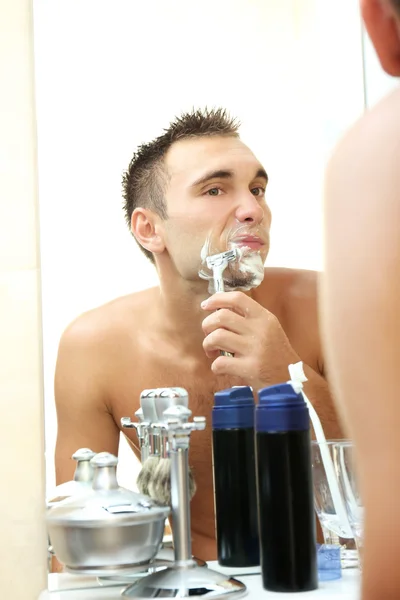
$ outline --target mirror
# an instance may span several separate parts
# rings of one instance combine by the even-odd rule
[[[116,2],[64,0],[54,3],[38,0],[34,4],[35,57],[39,162],[39,178],[46,430],[47,491],[55,485],[54,450],[57,429],[53,389],[54,368],[60,336],[67,325],[81,313],[117,297],[157,285],[157,273],[137,247],[126,226],[122,209],[121,177],[138,145],[159,135],[175,116],[193,107],[222,106],[242,122],[241,136],[271,175],[267,198],[274,215],[268,266],[321,269],[321,197],[324,166],[331,149],[343,131],[364,110],[366,73],[373,73],[370,98],[376,99],[388,82],[376,77],[375,58],[368,48],[363,60],[364,47],[359,36],[360,24],[357,1],[348,3],[275,0],[204,1],[195,4],[176,0],[149,0],[141,3],[120,0]],[[122,439],[119,470],[120,484],[129,487],[138,462]],[[340,29],[340,46],[336,41]]]

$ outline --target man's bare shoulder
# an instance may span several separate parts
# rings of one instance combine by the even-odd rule
[[[61,339],[60,346],[74,346],[78,345],[84,349],[92,348],[99,349],[135,328],[142,326],[152,304],[158,288],[152,288],[117,298],[83,313],[71,322],[65,330]]]
[[[303,269],[277,268],[267,268],[265,274],[263,285],[265,296],[269,295],[270,309],[278,318],[289,339],[307,363],[319,372],[323,373],[323,361],[321,353],[321,344],[319,328],[318,307],[318,286],[319,272]],[[273,296],[271,300],[271,290],[273,290]]]
[[[393,165],[393,159],[397,160],[398,154],[400,134],[400,88],[395,90],[363,114],[359,119],[346,133],[336,146],[328,165],[327,170],[326,181],[330,184],[332,175],[341,181],[336,182],[344,187],[351,185],[355,177],[365,178],[366,173],[365,169],[371,169],[374,178],[377,170],[389,170],[394,168],[394,172],[398,173],[398,164]],[[362,198],[354,197],[354,201],[362,203]]]
[[[280,268],[274,268],[270,267],[265,269],[265,276],[262,286],[265,294],[272,290],[272,296],[279,305],[287,308],[292,305],[301,305],[310,304],[316,307],[317,301],[317,291],[319,274],[317,271],[302,269]]]

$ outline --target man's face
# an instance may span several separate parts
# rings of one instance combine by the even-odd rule
[[[269,249],[269,233],[271,222],[271,214],[265,199],[265,191],[267,184],[267,176],[262,166],[250,150],[236,137],[211,136],[202,138],[187,139],[175,143],[168,152],[165,159],[169,180],[166,195],[168,218],[163,224],[166,248],[177,270],[183,278],[198,281],[202,248],[208,246],[209,254],[226,251],[232,242],[240,246],[249,246],[253,250],[260,253],[264,263]]]

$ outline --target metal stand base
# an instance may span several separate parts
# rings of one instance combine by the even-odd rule
[[[225,598],[229,596],[241,597],[247,593],[247,587],[241,582],[223,574],[204,567],[200,567],[196,565],[188,567],[182,567],[176,566],[167,568],[143,578],[125,589],[122,593],[122,597],[127,598],[153,598],[157,597],[172,598],[185,598],[196,596],[210,598],[214,599]]]
[[[100,578],[108,578],[112,576],[119,576],[119,577],[146,570],[152,563],[147,562],[140,564],[137,563],[129,565],[116,565],[112,567],[73,567],[66,565],[64,567],[66,572],[71,574],[78,575],[92,576]]]
[[[133,583],[139,579],[149,576],[149,575],[159,571],[174,566],[174,561],[172,560],[160,558],[156,558],[156,559],[144,567],[143,565],[137,567],[129,572],[122,572],[118,575],[114,575],[98,577],[99,584],[107,583],[111,581],[127,585]],[[193,558],[193,559],[197,564],[197,566],[207,568],[207,563],[201,559]]]

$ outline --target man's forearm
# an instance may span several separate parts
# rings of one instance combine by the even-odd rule
[[[304,363],[303,362],[304,371],[308,380],[304,385],[304,389],[305,393],[315,409],[321,421],[324,431],[326,439],[343,439],[344,433],[333,399],[332,392],[329,387],[327,380],[320,374]]]

